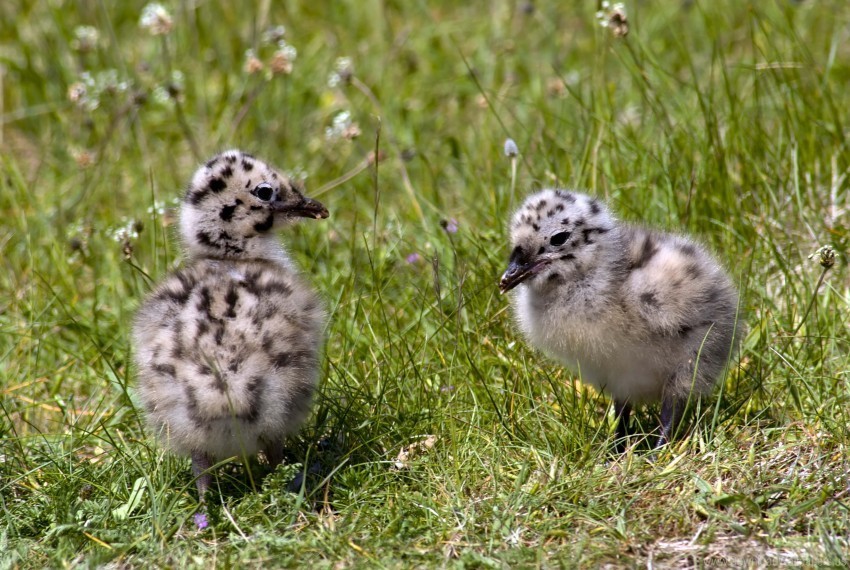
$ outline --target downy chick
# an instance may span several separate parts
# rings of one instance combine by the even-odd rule
[[[185,267],[167,276],[144,301],[135,318],[133,336],[138,377],[138,392],[144,405],[147,422],[167,446],[176,453],[190,456],[201,500],[211,482],[210,466],[216,461],[234,456],[247,457],[263,450],[272,465],[282,462],[284,439],[299,429],[308,413],[319,371],[319,355],[327,316],[319,297],[299,275],[273,231],[299,218],[325,218],[329,215],[323,204],[302,195],[292,182],[261,160],[238,150],[229,150],[214,157],[196,171],[181,203],[180,229],[186,257]]]
[[[618,222],[602,202],[578,192],[548,189],[529,196],[513,217],[509,227],[512,249],[508,268],[499,282],[502,293],[518,288],[512,300],[517,321],[528,342],[578,373],[581,379],[613,397],[617,420],[618,449],[623,450],[633,404],[661,401],[661,434],[658,445],[668,442],[689,398],[710,393],[738,345],[742,334],[737,323],[738,293],[726,273],[702,246],[682,236]]]

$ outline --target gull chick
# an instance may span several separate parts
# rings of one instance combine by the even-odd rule
[[[686,237],[618,222],[605,205],[596,199],[577,192],[547,189],[529,196],[513,217],[509,228],[512,248],[508,267],[499,284],[502,294],[516,288],[513,303],[517,321],[528,342],[578,373],[582,380],[613,397],[617,421],[618,450],[624,449],[632,405],[661,401],[661,434],[658,445],[668,442],[689,398],[710,393],[742,336],[737,324],[738,293],[727,274],[704,248]]]
[[[302,279],[273,231],[299,218],[327,218],[328,212],[322,204],[303,195],[291,181],[267,164],[240,150],[229,150],[214,157],[196,171],[181,203],[180,230],[187,260],[185,267],[167,276],[146,299],[136,314],[133,332],[139,391],[149,425],[173,452],[190,456],[201,500],[211,482],[210,465],[233,456],[246,457],[263,450],[272,466],[282,462],[284,438],[297,430],[305,420],[318,377],[319,355],[327,315],[316,293]]]

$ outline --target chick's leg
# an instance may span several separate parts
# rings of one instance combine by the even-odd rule
[[[662,398],[661,415],[661,433],[655,448],[659,448],[670,442],[671,438],[674,436],[685,407],[686,402],[681,398],[673,396],[665,393]]]
[[[192,471],[196,479],[196,483],[199,495],[199,501],[204,502],[206,492],[212,482],[212,476],[209,471],[212,464],[210,457],[206,453],[196,450],[191,453]]]
[[[270,465],[273,469],[282,463],[284,459],[284,447],[282,442],[274,442],[265,445],[263,448],[265,455]]]
[[[629,403],[626,401],[615,400],[614,404],[615,410],[615,420],[616,436],[615,449],[617,453],[621,453],[625,452],[629,430],[629,422],[632,409]]]

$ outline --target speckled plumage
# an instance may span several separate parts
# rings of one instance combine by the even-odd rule
[[[246,457],[263,450],[273,464],[282,460],[283,439],[297,430],[305,420],[318,377],[319,357],[326,315],[319,297],[298,274],[273,231],[296,217],[325,218],[328,211],[319,203],[306,197],[288,180],[265,163],[239,150],[222,152],[197,170],[181,204],[181,233],[187,260],[185,267],[167,276],[145,300],[136,315],[133,332],[139,392],[150,427],[170,449],[177,453],[191,456],[201,498],[211,480],[208,469],[212,462],[233,456]]]
[[[499,284],[503,293],[517,286],[513,301],[517,322],[529,342],[577,372],[582,380],[613,396],[618,418],[618,436],[625,437],[632,404],[662,401],[662,443],[668,440],[689,397],[709,394],[739,343],[741,332],[737,317],[738,294],[726,273],[703,247],[686,237],[618,222],[603,203],[584,194],[560,190],[544,190],[528,197],[513,217],[510,226],[512,250],[509,267]]]

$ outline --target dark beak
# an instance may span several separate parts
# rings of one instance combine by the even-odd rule
[[[514,288],[530,277],[538,272],[550,262],[547,260],[539,260],[535,262],[528,263],[524,263],[518,261],[511,261],[507,269],[501,278],[499,285],[500,292],[503,294]]]
[[[329,216],[328,210],[319,202],[310,198],[304,197],[300,202],[293,204],[275,204],[275,210],[294,217],[303,217],[317,219],[323,219]]]

